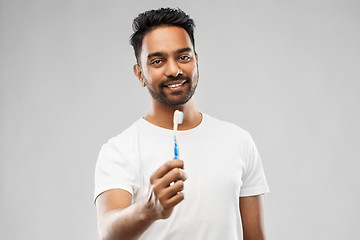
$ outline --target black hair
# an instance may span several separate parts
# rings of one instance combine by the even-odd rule
[[[173,26],[177,26],[183,28],[188,34],[193,45],[195,52],[195,47],[194,32],[195,24],[193,20],[183,11],[179,8],[162,8],[155,10],[150,10],[139,14],[133,21],[132,27],[134,32],[131,36],[130,40],[130,44],[133,46],[136,59],[139,64],[140,53],[141,55],[142,42],[145,35],[150,31],[159,26],[166,25]]]

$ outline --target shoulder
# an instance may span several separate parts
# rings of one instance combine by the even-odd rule
[[[119,134],[115,136],[110,138],[103,146],[102,148],[109,148],[128,149],[133,147],[136,145],[138,132],[138,124],[139,120],[135,122],[130,126],[124,130]]]
[[[239,126],[231,122],[226,121],[207,115],[206,116],[207,120],[207,124],[210,130],[218,135],[224,135],[229,137],[233,137],[239,140],[246,141],[250,141],[251,137],[250,133]]]

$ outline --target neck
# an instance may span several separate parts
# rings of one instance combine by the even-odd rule
[[[188,130],[193,128],[197,126],[201,123],[202,117],[201,113],[196,109],[195,105],[194,98],[191,98],[186,104],[174,107],[167,106],[160,103],[155,100],[152,101],[152,107],[149,113],[145,116],[145,120],[153,124],[163,128],[169,129],[173,129],[173,119],[174,111],[177,110],[182,111],[184,115],[183,123],[178,125],[178,130]]]

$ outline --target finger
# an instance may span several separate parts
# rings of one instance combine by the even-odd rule
[[[187,178],[187,175],[185,171],[183,169],[179,169],[180,173],[180,177],[179,175],[178,179],[174,180],[174,182],[177,182],[179,180],[183,180],[184,182]]]
[[[176,207],[175,206],[178,204],[182,201],[184,200],[184,196],[183,192],[179,192],[181,193],[178,193],[169,199],[162,205],[164,209]]]
[[[176,159],[177,160],[172,160],[168,161],[161,166],[152,174],[150,179],[153,184],[153,182],[154,180],[162,178],[164,175],[170,171],[175,168],[182,168],[184,167],[184,163],[182,160]]]
[[[166,201],[178,193],[184,190],[184,182],[181,180],[178,181],[170,186],[164,189],[160,192],[158,197],[159,199],[162,203],[165,201]]]
[[[172,170],[165,174],[162,178],[155,181],[154,184],[155,185],[154,187],[162,189],[162,188],[166,188],[172,184],[175,181],[179,180],[180,178],[184,178],[184,173],[178,168],[173,168]]]

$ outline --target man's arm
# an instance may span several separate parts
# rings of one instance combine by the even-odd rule
[[[184,199],[183,191],[183,183],[186,179],[185,175],[181,170],[183,167],[183,160],[171,160],[163,165],[152,175],[150,180],[152,187],[150,196],[132,204],[132,195],[127,191],[120,189],[114,189],[106,191],[97,197],[96,202],[99,232],[101,240],[124,239],[128,240],[137,239],[141,236],[152,223],[159,219],[164,219],[169,217],[174,207]],[[176,183],[171,184],[176,180]]]
[[[258,196],[240,197],[239,204],[240,212],[242,221],[243,231],[243,240],[265,240],[265,234],[263,216],[263,195],[256,195]]]

